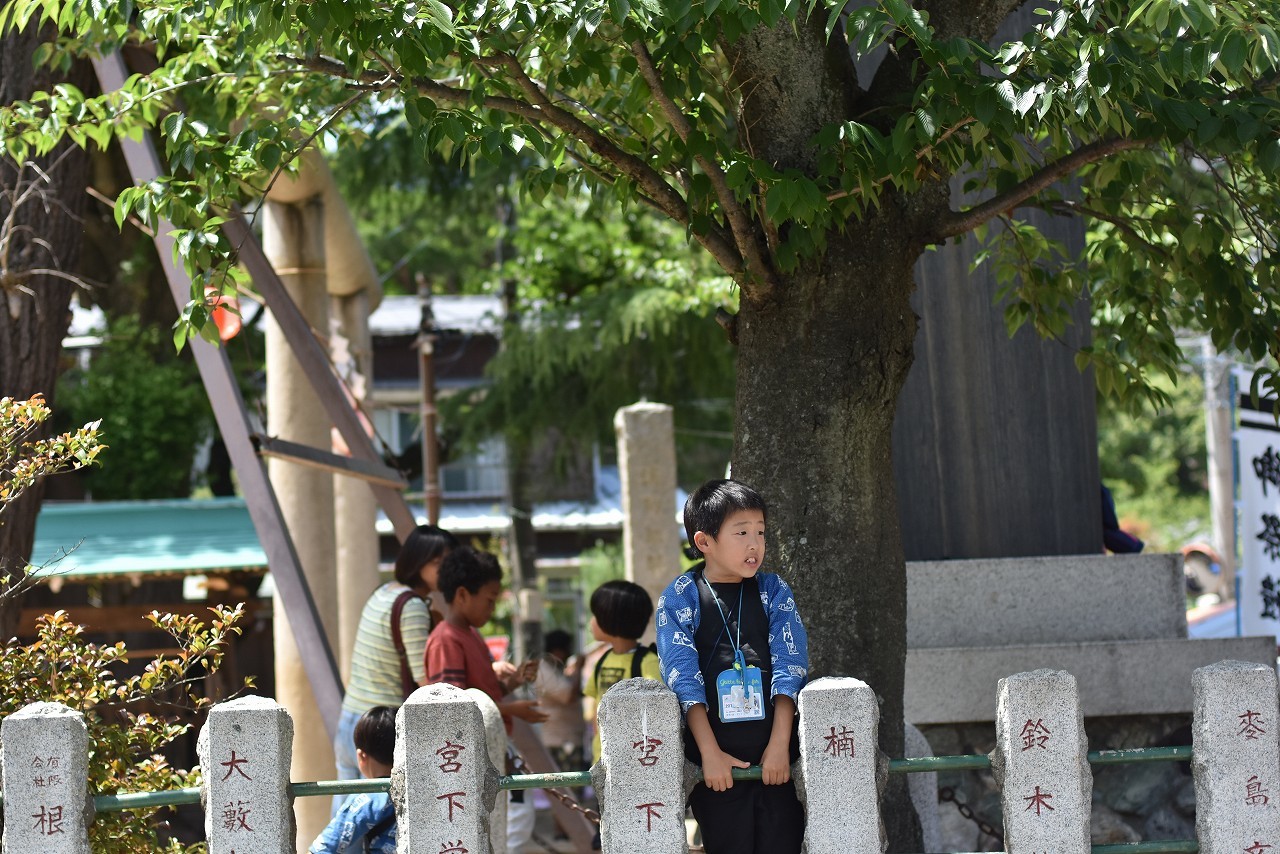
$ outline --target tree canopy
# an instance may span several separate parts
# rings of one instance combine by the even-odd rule
[[[998,220],[990,246],[1013,291],[1008,320],[1055,334],[1066,321],[1064,307],[1086,289],[1102,307],[1097,341],[1081,355],[1106,391],[1130,395],[1149,369],[1172,370],[1175,327],[1208,324],[1217,345],[1262,357],[1275,350],[1275,310],[1266,297],[1274,274],[1275,175],[1280,171],[1275,92],[1279,40],[1275,3],[1172,0],[1047,4],[1037,27],[990,45],[996,22],[1023,2],[875,2],[841,15],[844,3],[790,0],[608,0],[568,2],[302,2],[15,0],[0,18],[4,25],[49,17],[67,34],[39,58],[65,64],[73,52],[134,43],[152,44],[162,65],[112,95],[91,99],[68,85],[3,109],[5,148],[19,161],[63,136],[98,144],[160,124],[174,178],[123,194],[118,212],[167,217],[185,231],[182,247],[196,271],[207,275],[230,249],[216,237],[217,214],[259,196],[276,170],[315,136],[360,132],[342,121],[362,101],[403,114],[420,148],[478,160],[522,152],[532,157],[522,184],[534,201],[583,177],[630,203],[647,203],[680,224],[745,288],[762,295],[830,238],[888,200],[960,175],[990,198],[939,219],[925,239],[937,243]],[[807,81],[753,81],[736,62],[735,47],[758,32],[822,28],[819,41],[876,69],[869,86],[824,74]],[[845,119],[784,141],[802,155],[785,165],[751,140],[750,123],[770,98],[800,96],[841,100]],[[1082,215],[1111,226],[1081,266],[1016,214],[1027,206]]]
[[[1276,247],[1280,172],[1280,0],[875,0],[846,6],[844,0],[490,0],[451,4],[436,0],[14,0],[0,11],[0,29],[37,18],[55,21],[63,34],[39,58],[66,65],[76,53],[128,46],[138,72],[121,91],[94,98],[67,85],[0,108],[0,134],[17,162],[67,136],[88,145],[156,129],[173,176],[120,194],[116,215],[174,222],[180,249],[196,278],[189,320],[203,320],[205,285],[224,286],[232,249],[218,228],[234,205],[253,204],[300,149],[319,139],[335,147],[368,127],[361,105],[402,114],[420,149],[471,162],[523,155],[522,198],[534,202],[584,184],[623,206],[644,205],[669,218],[708,253],[738,287],[737,317],[723,319],[737,350],[734,473],[765,488],[780,552],[811,629],[814,672],[857,674],[883,695],[882,748],[900,753],[906,585],[890,458],[892,418],[914,349],[913,266],[926,249],[977,232],[1003,284],[1008,325],[1059,337],[1082,294],[1095,305],[1095,336],[1076,356],[1105,392],[1130,400],[1162,396],[1150,379],[1177,371],[1179,329],[1204,328],[1217,346],[1261,359],[1277,355]],[[1076,257],[1035,225],[1034,211],[1088,219],[1094,233],[1084,257]],[[915,850],[906,811],[886,818],[894,850]]]

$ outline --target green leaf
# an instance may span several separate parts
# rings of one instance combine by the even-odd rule
[[[433,25],[436,29],[450,36],[456,36],[454,25],[452,11],[442,0],[422,0],[423,8],[427,21]]]

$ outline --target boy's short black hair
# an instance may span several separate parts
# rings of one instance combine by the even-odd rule
[[[485,585],[494,581],[501,581],[503,575],[501,567],[496,556],[486,551],[477,550],[467,546],[460,546],[447,554],[441,565],[438,575],[437,585],[446,602],[452,603],[458,589],[465,588],[472,594],[476,594]]]
[[[607,634],[628,639],[637,639],[643,635],[653,614],[652,598],[644,588],[630,581],[615,580],[604,583],[593,592],[590,601],[590,610],[600,628]]]
[[[396,710],[386,706],[375,706],[362,715],[355,724],[353,740],[356,747],[377,762],[390,766],[394,761],[395,729]]]
[[[686,552],[691,559],[702,558],[702,553],[694,541],[695,534],[700,530],[714,538],[718,534],[725,519],[732,513],[745,510],[758,510],[767,517],[767,504],[760,494],[745,484],[734,480],[716,479],[705,482],[689,495],[684,507],[683,516],[689,545]]]
[[[448,531],[432,525],[419,525],[412,530],[401,547],[394,564],[394,576],[397,581],[411,588],[419,587],[421,583],[420,574],[422,567],[458,547],[458,540]]]
[[[573,649],[573,640],[571,635],[566,631],[559,629],[547,632],[544,636],[544,651],[549,653],[554,650],[560,650],[566,653],[572,653]]]

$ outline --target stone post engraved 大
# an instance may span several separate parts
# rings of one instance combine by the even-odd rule
[[[205,814],[205,828],[209,854],[292,854],[295,850],[295,823],[289,789],[294,729],[292,719],[283,706],[267,698],[247,696],[213,706],[197,740],[202,776],[201,796]]]

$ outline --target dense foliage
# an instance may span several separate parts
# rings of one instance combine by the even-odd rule
[[[132,319],[122,318],[110,322],[86,370],[73,369],[61,378],[59,390],[61,406],[74,421],[93,413],[101,419],[100,433],[118,449],[104,464],[84,477],[86,488],[96,500],[186,498],[191,494],[193,457],[212,428],[212,412],[193,362],[174,355],[168,330],[142,328]]]
[[[1108,393],[1138,394],[1151,367],[1168,372],[1177,360],[1172,334],[1180,324],[1207,325],[1221,350],[1233,346],[1259,359],[1274,350],[1274,183],[1280,167],[1276,122],[1277,10],[1273,2],[1075,0],[1046,10],[1035,29],[994,47],[959,25],[949,3],[918,10],[905,0],[870,3],[840,18],[844,3],[719,0],[473,3],[453,8],[440,2],[243,2],[16,0],[0,18],[0,26],[48,16],[68,34],[41,59],[66,63],[75,51],[133,41],[154,44],[162,67],[104,98],[88,98],[70,86],[3,108],[7,152],[17,160],[51,147],[64,133],[85,144],[159,125],[175,178],[123,193],[117,215],[164,216],[181,226],[180,248],[202,279],[217,280],[218,261],[231,250],[217,235],[218,214],[259,194],[302,143],[341,126],[343,113],[370,99],[402,115],[419,148],[478,162],[520,153],[530,159],[521,184],[534,202],[584,176],[628,203],[649,204],[684,227],[738,282],[767,290],[804,258],[822,252],[832,229],[857,220],[899,195],[922,192],[939,179],[978,168],[969,186],[996,196],[937,224],[935,241],[1002,220],[989,239],[1015,297],[1007,309],[1011,326],[1030,321],[1047,335],[1061,331],[1069,303],[1087,286],[1100,308],[1099,337],[1082,355]],[[891,51],[851,117],[797,143],[805,147],[805,169],[784,169],[753,152],[742,111],[756,108],[733,66],[734,48],[744,36],[813,12],[859,56]],[[1113,234],[1093,249],[1088,268],[1076,266],[1017,212],[1028,205],[1112,224]],[[972,9],[975,21],[1022,4],[985,2]]]
[[[1147,551],[1174,552],[1191,541],[1211,539],[1206,461],[1206,439],[1203,381],[1197,373],[1182,373],[1175,384],[1160,377],[1155,380],[1156,387],[1168,397],[1167,402],[1156,409],[1132,413],[1117,405],[1113,399],[1100,398],[1098,419],[1099,459],[1103,483],[1111,488],[1122,527],[1145,540]]]
[[[0,652],[0,719],[34,702],[58,702],[84,714],[90,745],[88,785],[91,794],[156,791],[198,785],[199,769],[185,771],[171,767],[159,751],[190,728],[197,715],[212,702],[201,690],[201,678],[217,670],[231,640],[242,631],[237,625],[243,610],[215,607],[207,623],[194,617],[151,613],[153,626],[171,638],[176,650],[140,667],[132,666],[124,643],[101,645],[85,641],[82,628],[73,624],[62,611],[39,617],[35,640],[26,643],[10,638]],[[43,478],[99,463],[98,455],[106,446],[99,443],[96,424],[39,441],[28,440],[35,427],[53,416],[48,406],[38,397],[22,401],[0,397],[0,524],[4,523],[3,509]],[[186,851],[176,840],[161,841],[158,808],[99,813],[89,830],[92,849],[103,854],[131,854],[143,850]],[[24,588],[58,571],[55,565],[27,568],[20,583],[0,589],[0,601],[16,598]],[[129,668],[137,673],[117,676]]]

